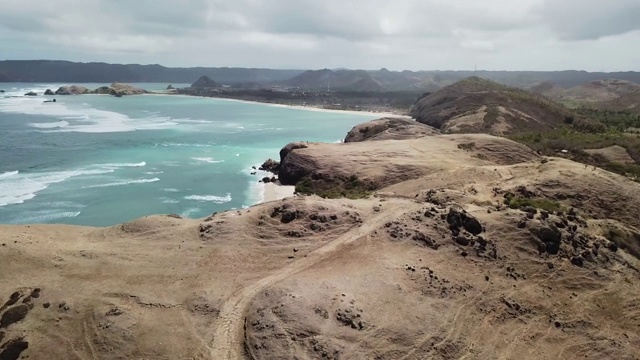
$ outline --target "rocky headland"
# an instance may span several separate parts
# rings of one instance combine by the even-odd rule
[[[108,228],[54,225],[0,226],[2,233],[0,272],[13,275],[0,280],[0,294],[6,302],[0,310],[0,352],[35,358],[93,357],[97,358],[212,359],[336,359],[581,358],[638,358],[640,338],[640,219],[640,185],[624,177],[562,158],[542,156],[515,141],[486,134],[445,134],[427,125],[402,119],[385,118],[354,127],[342,144],[294,143],[282,148],[279,161],[266,162],[264,168],[277,172],[282,183],[296,184],[298,196],[195,220],[172,215],[151,216]]]

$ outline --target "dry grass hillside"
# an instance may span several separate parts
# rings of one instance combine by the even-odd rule
[[[0,226],[0,297],[0,359],[568,359],[640,359],[640,321],[640,185],[617,175],[560,158],[542,158],[516,142],[481,134],[461,135],[417,134],[412,138],[404,139],[366,141],[343,144],[299,144],[285,148],[283,161],[307,166],[315,181],[349,175],[345,182],[375,184],[357,199],[330,199],[303,195],[195,220],[165,215],[153,216],[106,228],[47,225]]]
[[[419,122],[435,127],[446,133],[486,133],[501,135],[534,130],[547,130],[555,128],[565,123],[567,118],[573,118],[573,112],[543,97],[532,93],[498,84],[489,80],[471,77],[444,88],[437,92],[422,97],[412,108],[411,115]]]

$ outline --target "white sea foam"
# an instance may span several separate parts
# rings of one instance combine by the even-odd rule
[[[210,157],[193,157],[192,160],[195,160],[201,162],[212,163],[220,163],[225,161],[223,160],[214,160],[214,158]]]
[[[226,203],[232,201],[231,194],[229,193],[224,197],[212,195],[193,195],[187,196],[183,199],[203,202],[211,202],[215,203],[220,204]]]
[[[144,161],[137,163],[116,163],[98,164],[94,166],[105,168],[112,169],[114,169],[128,167],[143,167],[147,165],[148,164]]]
[[[178,123],[167,117],[151,116],[140,118],[132,118],[124,114],[87,107],[71,107],[60,101],[53,103],[43,103],[42,97],[19,97],[21,98],[1,99],[0,104],[0,112],[33,115],[43,115],[55,117],[61,121],[50,123],[33,123],[29,125],[42,131],[57,132],[74,132],[93,133],[126,132],[140,130],[166,129],[175,127]]]
[[[168,199],[164,199],[162,202],[166,204],[177,204],[181,202],[178,200],[170,199],[166,198]]]
[[[4,179],[9,177],[14,176],[19,174],[19,171],[11,171],[9,172],[5,172],[0,174],[0,179]]]
[[[163,190],[163,191],[168,192],[179,192],[179,190],[174,188],[166,188],[164,189]]]
[[[163,171],[150,171],[148,172],[144,172],[144,174],[149,175],[155,175],[162,174],[165,172]]]
[[[114,182],[103,184],[94,185],[85,187],[86,188],[101,188],[106,187],[121,186],[135,184],[143,184],[157,182],[161,180],[158,178],[152,178],[150,179],[130,179]]]
[[[62,128],[69,126],[69,122],[62,120],[62,121],[47,123],[34,123],[28,124],[32,127],[43,129],[47,129]]]
[[[210,144],[194,144],[174,143],[161,143],[159,144],[155,144],[155,146],[170,147],[213,147],[216,145]]]
[[[180,214],[183,217],[189,217],[193,214],[198,212],[201,210],[198,208],[191,208],[184,211]]]
[[[58,209],[53,209],[49,210],[42,210],[29,212],[27,216],[21,216],[9,221],[11,223],[21,223],[25,224],[32,223],[38,223],[49,222],[55,220],[67,218],[73,218],[79,216],[81,213],[81,211],[65,211]]]
[[[35,197],[37,193],[45,189],[50,185],[55,183],[59,183],[71,178],[83,176],[98,175],[113,172],[113,170],[75,170],[71,171],[61,171],[25,174],[13,171],[8,175],[0,177],[0,207],[15,204],[20,204]]]

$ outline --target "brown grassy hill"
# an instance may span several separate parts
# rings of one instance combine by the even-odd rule
[[[475,77],[471,77],[444,88],[439,91],[421,98],[412,108],[411,114],[417,121],[440,129],[446,133],[455,133],[459,132],[470,133],[510,134],[516,132],[551,129],[563,125],[568,118],[573,119],[573,112],[547,99],[519,89],[507,87],[491,81]]]
[[[640,91],[640,85],[630,81],[614,79],[605,79],[590,82],[566,90],[562,97],[565,101],[568,100],[583,103],[602,102],[611,101],[626,95]]]
[[[160,215],[106,228],[47,225],[1,226],[0,267],[0,359],[69,359],[501,359],[640,359],[640,220],[640,185],[617,175],[560,158],[541,158],[516,143],[484,134],[424,136],[418,133],[414,139],[370,141],[286,148],[285,157],[305,158],[322,169],[385,181],[370,196],[355,200],[299,196],[196,220]],[[411,180],[402,175],[405,168],[416,174]]]

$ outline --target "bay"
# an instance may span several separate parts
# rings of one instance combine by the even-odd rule
[[[168,95],[149,95],[117,97],[98,95],[59,96],[41,97],[46,88],[54,90],[63,84],[22,84],[0,83],[0,88],[6,92],[0,95],[0,223],[58,223],[101,226],[113,225],[151,214],[173,213],[192,218],[204,217],[213,212],[250,206],[262,201],[263,188],[258,182],[261,174],[251,175],[252,169],[268,158],[278,158],[278,149],[292,141],[339,142],[353,125],[379,117],[375,115],[313,111],[218,99]],[[168,84],[136,84],[141,87],[152,90],[164,89]],[[41,96],[29,97],[22,95],[33,90]],[[90,90],[106,84],[85,84]],[[53,98],[57,99],[55,103],[42,102]]]

